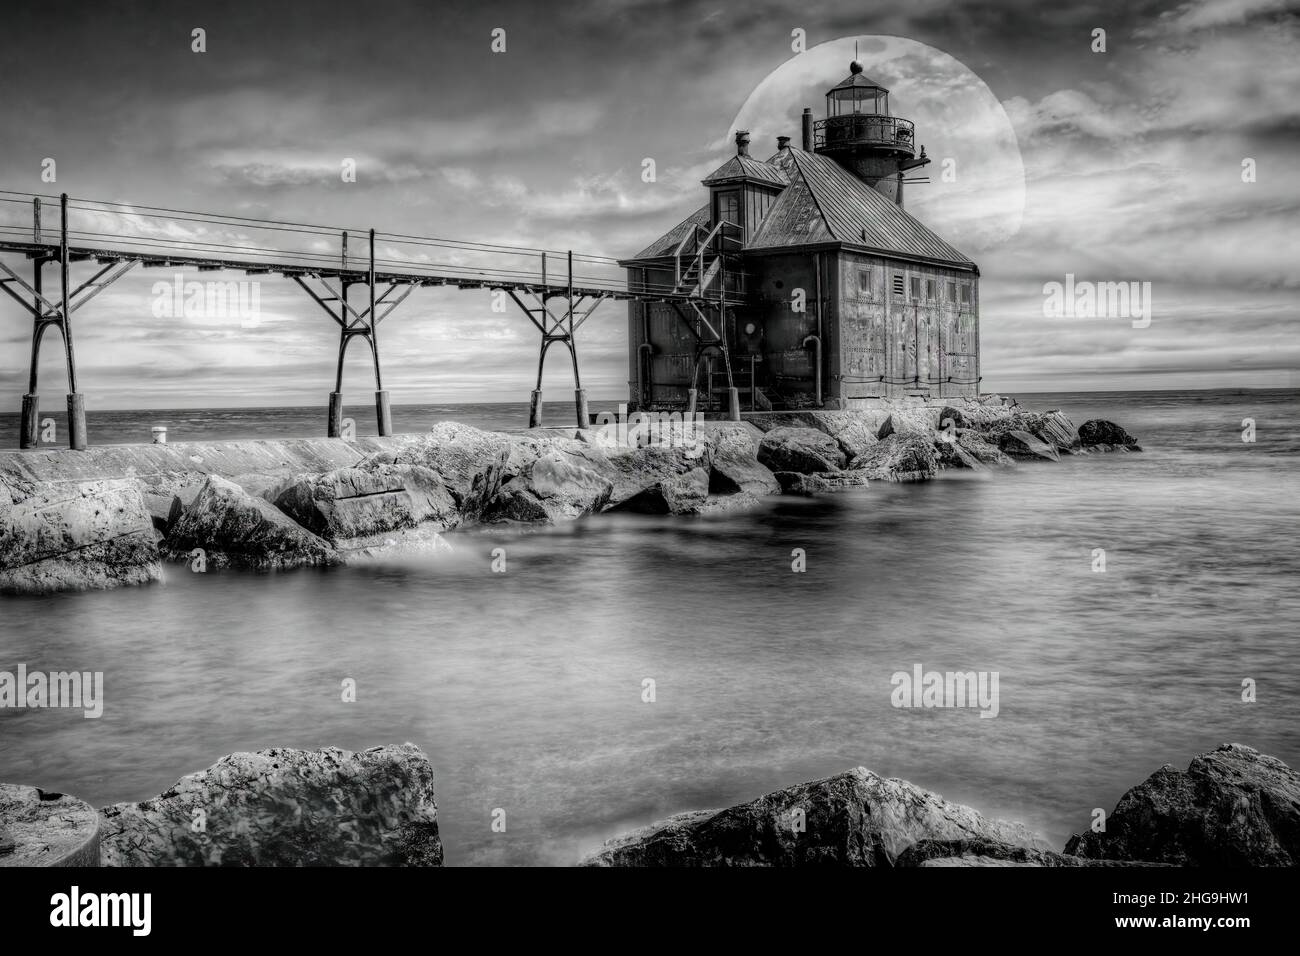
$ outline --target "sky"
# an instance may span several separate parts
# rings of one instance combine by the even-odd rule
[[[846,53],[857,39],[867,73],[891,88],[893,113],[912,119],[934,162],[927,183],[908,186],[908,208],[980,265],[983,388],[986,392],[1298,386],[1297,147],[1300,143],[1300,17],[1281,0],[1043,4],[1037,0],[918,0],[872,3],[573,0],[555,3],[103,2],[90,5],[55,2],[13,5],[0,43],[1,197],[66,192],[76,199],[128,203],[111,216],[74,212],[73,229],[142,231],[187,240],[300,243],[332,255],[331,238],[204,228],[175,218],[137,219],[134,204],[620,257],[634,253],[704,203],[700,179],[727,158],[736,122],[754,126],[754,154],[768,156],[773,133],[847,74]],[[322,404],[334,385],[338,328],[292,281],[212,272],[182,278],[256,281],[258,319],[158,314],[159,289],[176,271],[135,269],[73,316],[80,386],[92,409]],[[395,402],[525,401],[536,376],[538,333],[518,309],[496,313],[488,290],[418,289],[380,327],[383,379]],[[577,336],[584,384],[594,397],[616,397],[627,391],[626,305],[602,303]],[[1045,315],[1046,283],[1149,282],[1150,324],[1124,317]],[[0,406],[16,410],[26,387],[32,320],[8,299],[0,304]],[[66,389],[57,335],[42,348],[40,390],[51,408]],[[374,387],[368,357],[359,347],[348,355],[344,392],[361,405]],[[547,400],[566,400],[573,378],[562,353],[553,350],[546,369]],[[27,228],[30,204],[0,201],[0,225]],[[27,261],[6,253],[2,260],[27,277]],[[205,30],[205,53],[192,50],[194,28]],[[491,50],[495,29],[505,30],[505,52]],[[354,183],[339,174],[346,159],[356,162]],[[644,159],[655,160],[655,181],[643,181]],[[943,158],[954,159],[955,179],[943,180]],[[1094,51],[1096,29],[1105,30],[1105,52]],[[805,52],[794,51],[794,30],[806,35]],[[56,182],[41,179],[53,158]]]

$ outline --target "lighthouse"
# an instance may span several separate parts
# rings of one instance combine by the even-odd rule
[[[891,114],[890,93],[853,61],[846,78],[826,92],[826,115],[819,119],[803,109],[801,149],[787,135],[777,136],[773,155],[759,159],[749,131],[735,131],[735,151],[700,183],[708,194],[700,208],[622,264],[631,289],[665,293],[664,301],[629,301],[629,403],[632,409],[699,412],[736,419],[748,412],[854,409],[885,399],[938,400],[979,395],[979,270],[975,262],[902,207],[907,172],[929,163],[910,120]]]
[[[904,172],[927,165],[930,161],[922,147],[919,157],[915,150],[915,129],[912,121],[890,115],[888,90],[865,75],[861,64],[855,61],[850,64],[850,75],[826,93],[826,118],[812,123],[811,110],[804,109],[804,148],[832,158],[868,185],[902,207],[904,200]]]

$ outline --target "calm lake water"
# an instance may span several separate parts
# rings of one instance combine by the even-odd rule
[[[1144,446],[1143,454],[1086,456],[979,477],[955,472],[921,485],[880,484],[813,499],[774,498],[757,512],[706,518],[604,516],[549,530],[516,533],[490,529],[449,535],[452,553],[322,571],[193,574],[175,565],[163,585],[101,593],[0,599],[0,669],[105,671],[106,702],[101,720],[59,710],[0,710],[0,779],[70,792],[97,804],[146,798],[233,750],[334,745],[350,749],[409,740],[426,750],[434,767],[448,864],[570,864],[607,837],[682,810],[722,806],[857,765],[908,780],[993,815],[1022,820],[1059,844],[1156,768],[1236,740],[1300,766],[1300,671],[1294,649],[1300,610],[1296,468],[1300,461],[1300,400],[1293,391],[1020,395],[1021,404],[1121,422]],[[920,663],[927,669],[999,672],[1000,715],[980,720],[977,710],[892,708],[890,676]],[[321,410],[169,413],[177,439],[320,434]],[[523,405],[395,409],[398,427],[421,429],[440,417],[513,428],[526,418]],[[92,414],[92,437],[146,434],[158,412]],[[507,572],[492,573],[490,551],[506,548]],[[358,701],[340,701],[340,681],[357,680]],[[1241,702],[1242,679],[1256,680],[1258,702]],[[807,572],[791,572],[793,548],[806,549]],[[507,832],[491,832],[493,809],[506,810]],[[1242,419],[1256,420],[1257,442],[1242,442]],[[642,702],[642,679],[655,679],[656,702]],[[1093,549],[1106,549],[1106,572],[1093,572]]]

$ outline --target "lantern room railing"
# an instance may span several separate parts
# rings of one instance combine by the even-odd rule
[[[864,114],[850,114],[830,117],[814,123],[814,150],[869,146],[889,147],[907,155],[915,155],[915,141],[914,124],[909,120],[884,115]]]

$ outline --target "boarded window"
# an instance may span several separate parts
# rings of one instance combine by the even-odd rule
[[[912,277],[910,280],[910,295],[912,299],[920,299],[920,283],[921,281],[919,277]]]
[[[930,300],[937,298],[937,284],[936,280],[931,279],[926,281],[926,298]]]
[[[969,284],[962,284],[960,288],[961,294],[961,304],[966,306],[970,305],[971,299],[971,289]]]
[[[902,274],[894,274],[892,278],[893,295],[897,298],[901,299],[904,295],[904,278]]]
[[[956,302],[957,297],[956,286],[956,282],[948,282],[947,284],[946,297],[949,302]]]
[[[857,274],[858,280],[858,290],[861,295],[865,296],[869,296],[871,292],[872,279],[871,270],[867,269],[860,269]]]

